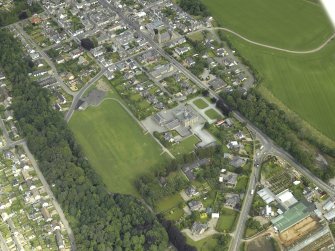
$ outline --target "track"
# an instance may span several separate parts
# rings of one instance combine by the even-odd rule
[[[227,28],[219,27],[214,27],[212,28],[203,28],[190,33],[188,35],[190,34],[199,32],[204,31],[223,30],[224,31],[232,34],[236,36],[249,43],[266,48],[284,52],[288,53],[297,54],[309,54],[317,52],[324,48],[335,36],[335,33],[329,37],[326,41],[316,48],[309,50],[302,51],[285,49],[283,48],[273,46],[257,42],[249,39],[243,36],[238,33]]]

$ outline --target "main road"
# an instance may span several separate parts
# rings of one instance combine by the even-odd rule
[[[270,155],[276,155],[290,164],[298,171],[317,185],[321,189],[325,191],[331,196],[335,195],[335,191],[331,187],[311,173],[309,170],[297,162],[293,157],[280,147],[276,146],[270,138],[262,132],[249,121],[237,112],[233,112],[234,117],[240,121],[246,123],[250,132],[254,134],[254,138],[259,140],[263,146],[262,150],[254,155],[254,164],[260,164],[265,156]],[[208,87],[198,78],[172,57],[165,52],[151,37],[144,33],[142,31],[138,25],[134,23],[123,14],[122,10],[104,0],[100,0],[100,3],[108,9],[117,13],[121,19],[127,23],[131,27],[136,30],[138,34],[145,38],[150,45],[159,52],[161,56],[168,60],[172,64],[181,72],[201,88],[208,89]],[[258,167],[253,167],[252,172],[248,186],[246,196],[244,200],[240,216],[238,222],[230,247],[230,251],[235,251],[239,249],[245,228],[245,224],[251,207],[253,196],[250,191],[255,190],[258,177],[260,172]],[[334,38],[334,34],[323,44],[319,47],[311,51],[300,52],[292,51],[292,53],[311,53],[318,50]],[[214,91],[210,90],[209,91],[212,97],[221,98]],[[275,50],[279,48],[271,48]]]

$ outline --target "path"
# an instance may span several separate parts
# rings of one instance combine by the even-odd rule
[[[238,33],[227,28],[219,27],[213,27],[211,28],[202,28],[198,30],[191,32],[186,35],[188,35],[199,32],[204,31],[222,30],[232,34],[238,37],[247,42],[252,44],[270,49],[271,49],[284,52],[296,54],[309,54],[317,52],[324,48],[335,36],[335,33],[330,36],[326,41],[316,48],[309,50],[302,51],[285,49],[283,48],[273,46],[253,41],[243,36]]]
[[[25,141],[22,145],[23,148],[31,162],[37,174],[48,194],[52,200],[54,206],[60,217],[61,221],[63,224],[68,234],[71,246],[71,250],[76,250],[76,248],[74,236],[73,232],[64,214],[62,209],[58,203],[51,190],[41,171],[40,170],[34,157],[29,150],[27,145]]]

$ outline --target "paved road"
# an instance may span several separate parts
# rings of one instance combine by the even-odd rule
[[[335,33],[331,35],[328,39],[319,46],[313,49],[309,50],[302,51],[285,49],[283,48],[273,46],[257,42],[249,39],[245,37],[234,31],[227,28],[219,27],[213,27],[211,28],[202,28],[192,32],[188,34],[190,34],[207,30],[207,31],[218,30],[222,30],[232,34],[236,36],[249,43],[263,47],[279,51],[296,54],[308,54],[317,52],[324,48],[335,36]]]
[[[79,92],[75,95],[71,105],[68,111],[65,116],[65,121],[68,122],[71,118],[76,107],[78,102],[82,96],[85,92],[87,90],[97,81],[103,76],[106,70],[107,69],[102,69],[100,72],[82,87]]]
[[[69,95],[74,96],[76,93],[70,90],[65,84],[62,79],[59,75],[55,65],[54,64],[47,54],[39,47],[23,29],[20,25],[16,24],[14,26],[17,31],[25,38],[26,42],[30,44],[43,58],[51,68],[57,81],[59,84],[64,90],[64,91],[68,93]]]
[[[37,174],[48,194],[52,200],[53,203],[57,212],[60,217],[61,221],[63,224],[68,234],[71,245],[71,250],[76,250],[76,246],[73,232],[64,214],[62,209],[53,194],[48,184],[38,166],[36,161],[34,157],[29,150],[27,146],[26,142],[24,142],[21,144],[23,148],[31,162]]]

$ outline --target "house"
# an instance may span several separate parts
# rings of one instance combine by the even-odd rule
[[[32,75],[34,77],[38,77],[43,76],[49,73],[48,72],[47,70],[39,70],[35,71],[29,74]]]
[[[203,208],[203,204],[199,201],[190,201],[189,203],[188,201],[188,205],[191,211],[198,211],[202,209]]]
[[[226,84],[223,80],[219,78],[216,78],[212,80],[208,83],[211,89],[215,91],[219,91],[225,87],[226,85]]]
[[[42,207],[41,209],[41,213],[43,217],[46,222],[51,222],[52,220],[52,218],[48,210],[46,209],[48,208]]]
[[[163,136],[164,136],[164,140],[171,143],[174,142],[174,138],[171,132],[165,132]]]
[[[208,227],[208,225],[207,224],[203,224],[199,222],[194,222],[194,224],[192,226],[191,231],[193,235],[200,235],[204,233]]]
[[[237,141],[232,141],[227,144],[228,149],[237,149],[241,146],[240,145]]]
[[[241,140],[245,138],[245,136],[242,131],[238,131],[235,135],[235,138]]]
[[[55,230],[55,236],[58,248],[60,249],[58,250],[61,250],[65,248],[65,244],[64,243],[63,238],[59,229]]]
[[[240,201],[240,196],[237,194],[226,194],[225,199],[225,203],[223,204],[227,207],[234,208],[232,209],[239,207]]]
[[[191,50],[191,48],[187,46],[185,47],[179,47],[175,49],[175,52],[180,56],[184,55],[186,53]]]
[[[224,48],[220,48],[216,50],[217,57],[218,56],[222,57],[226,54],[226,50]]]
[[[227,171],[225,172],[220,174],[219,181],[220,182],[225,184],[226,186],[231,187],[235,187],[237,183],[238,174],[231,172]]]
[[[173,66],[170,64],[166,64],[164,65],[159,65],[155,67],[153,71],[151,71],[151,75],[155,78],[159,78],[168,73],[174,70]]]
[[[237,168],[241,167],[246,163],[246,159],[239,156],[235,156],[231,159],[230,163],[233,167]]]
[[[83,51],[82,50],[78,48],[79,49],[76,49],[72,50],[69,54],[73,60],[74,59],[79,58],[83,53]]]
[[[191,67],[194,65],[195,65],[196,62],[192,59],[194,58],[188,57],[185,61],[188,66]]]
[[[199,195],[199,192],[192,186],[191,186],[186,189],[185,190],[186,195],[189,197],[191,197]]]
[[[224,123],[226,127],[230,127],[233,126],[233,121],[229,118],[228,118],[224,120]]]

